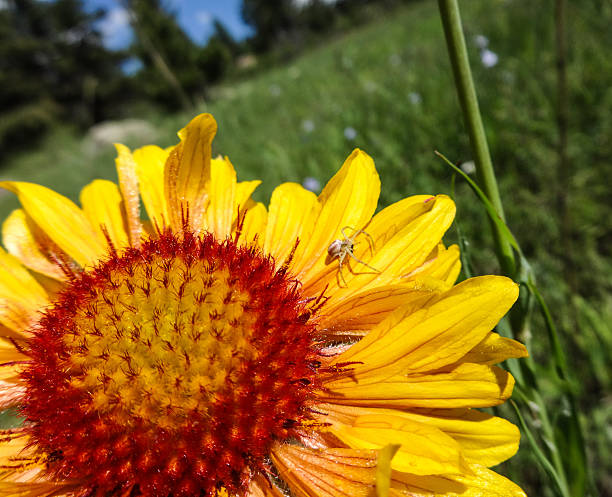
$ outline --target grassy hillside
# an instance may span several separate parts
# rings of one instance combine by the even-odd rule
[[[591,457],[600,490],[612,493],[612,466],[607,457],[612,440],[609,360],[604,352],[612,347],[612,257],[611,174],[612,168],[612,38],[612,7],[601,1],[572,2],[568,18],[569,51],[568,74],[570,100],[568,181],[558,170],[553,5],[552,1],[517,0],[488,2],[461,2],[476,85],[509,223],[535,269],[542,290],[552,305],[581,384],[580,394]],[[371,24],[325,41],[293,62],[267,70],[245,81],[217,87],[214,99],[199,110],[213,112],[220,126],[213,150],[230,157],[241,180],[263,179],[257,198],[266,202],[277,183],[315,178],[323,185],[356,146],[373,156],[382,179],[381,207],[412,193],[451,193],[452,171],[432,153],[437,149],[459,164],[471,161],[469,145],[461,120],[435,1],[410,4],[389,17],[374,20]],[[112,147],[95,151],[69,128],[57,129],[41,148],[15,158],[0,169],[0,178],[34,181],[53,188],[76,200],[81,186],[95,178],[115,178]],[[458,222],[469,244],[467,252],[476,274],[498,271],[483,210],[469,189],[457,182]],[[520,456],[504,468],[533,495],[547,495],[548,482],[531,463],[530,450],[525,442]],[[191,118],[183,113],[169,116],[147,116],[157,131],[159,145],[176,143],[176,131]],[[548,357],[541,324],[536,315],[532,330],[536,360]],[[10,194],[0,195],[0,218],[18,205]],[[561,195],[567,198],[570,214],[563,220],[557,209]],[[554,404],[556,382],[551,371],[546,393]],[[487,68],[494,58],[486,49],[498,56],[497,64]],[[458,238],[455,230],[448,235],[449,242]],[[569,233],[563,245],[559,233]]]

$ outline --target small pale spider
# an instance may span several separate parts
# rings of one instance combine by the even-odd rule
[[[355,244],[355,240],[358,235],[363,233],[367,238],[371,253],[373,254],[374,250],[374,241],[371,235],[362,229],[356,229],[349,226],[346,226],[341,229],[341,233],[344,239],[336,239],[328,246],[328,255],[331,260],[337,258],[339,263],[338,272],[339,277],[346,288],[347,285],[345,279],[342,273],[343,262],[347,256],[353,259],[359,263],[376,272],[380,272],[379,270],[369,265],[355,256],[353,251]],[[353,233],[349,238],[345,232],[349,228]]]

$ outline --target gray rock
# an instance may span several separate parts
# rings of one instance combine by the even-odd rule
[[[132,146],[142,146],[148,144],[154,143],[158,136],[158,132],[151,124],[144,120],[138,119],[127,119],[118,121],[106,121],[95,125],[90,128],[84,140],[84,148],[86,152],[94,155],[106,149],[113,147],[113,143],[121,143],[128,144]]]

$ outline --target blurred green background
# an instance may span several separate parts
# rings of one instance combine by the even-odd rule
[[[457,242],[459,226],[466,255],[474,274],[499,273],[485,212],[470,189],[459,178],[452,190],[453,171],[433,154],[437,149],[473,176],[472,158],[455,91],[437,4],[431,1],[361,2],[354,8],[336,12],[325,26],[316,25],[317,12],[271,40],[225,40],[220,26],[209,59],[200,54],[201,81],[193,74],[177,79],[188,100],[184,102],[143,57],[145,72],[126,76],[114,67],[126,54],[115,54],[104,62],[111,86],[97,101],[95,112],[78,98],[72,108],[49,92],[18,107],[6,96],[0,119],[0,179],[39,182],[77,201],[79,189],[95,178],[115,179],[113,139],[134,147],[152,142],[164,146],[177,143],[176,132],[198,111],[212,112],[220,125],[213,152],[229,156],[241,180],[263,179],[255,198],[267,202],[273,188],[283,181],[296,181],[319,190],[356,146],[373,156],[383,183],[379,207],[415,193],[452,193],[458,205],[457,222],[445,240]],[[576,381],[571,386],[577,394],[595,486],[600,495],[612,495],[612,292],[612,12],[612,3],[606,0],[583,0],[568,3],[566,32],[567,123],[559,122],[554,0],[471,0],[460,3],[474,78],[508,222],[533,267],[541,290],[553,311]],[[534,313],[529,332],[536,363],[541,363],[540,384],[553,416],[561,416],[567,407],[558,393],[562,387],[548,363],[550,352],[539,316]],[[545,474],[533,462],[533,454],[524,440],[518,455],[500,469],[533,496],[555,495]],[[12,194],[0,191],[0,219],[19,205]],[[567,134],[564,159],[560,160],[560,125]],[[5,72],[3,85],[28,85],[28,80],[12,81]],[[116,118],[112,123],[90,125],[105,118]],[[153,76],[161,88],[150,88]],[[14,67],[4,60],[4,72]]]

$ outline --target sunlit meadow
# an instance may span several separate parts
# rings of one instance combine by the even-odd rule
[[[557,496],[606,495],[612,492],[612,466],[608,457],[612,441],[610,351],[612,347],[612,300],[610,296],[612,218],[609,214],[612,192],[608,181],[612,149],[612,63],[608,55],[612,47],[612,9],[602,1],[578,2],[568,7],[569,168],[568,176],[559,172],[556,89],[554,1],[538,3],[518,0],[493,2],[465,2],[461,5],[467,48],[507,222],[506,238],[518,244],[512,249],[519,269],[511,276],[521,283],[521,310],[499,327],[500,333],[513,335],[528,346],[532,357],[522,363],[512,360],[506,365],[518,380],[514,395],[516,410],[509,406],[490,410],[522,427],[521,447],[516,457],[495,469],[520,485],[528,495]],[[212,154],[228,154],[237,171],[239,181],[262,179],[254,198],[267,204],[273,187],[291,180],[316,193],[356,146],[373,157],[382,182],[379,210],[410,194],[447,193],[458,205],[456,222],[444,241],[460,243],[464,278],[481,274],[502,274],[488,220],[487,206],[458,172],[433,153],[439,150],[469,178],[476,179],[473,155],[462,118],[437,5],[431,2],[416,2],[401,8],[393,17],[377,19],[310,50],[295,60],[263,69],[247,79],[228,82],[214,89],[212,99],[198,110],[214,113],[220,127]],[[77,201],[79,188],[96,178],[116,180],[113,147],[67,127],[56,129],[40,148],[14,158],[0,169],[1,180],[26,180],[45,185]],[[176,133],[192,115],[147,115],[153,129],[149,136],[124,140],[131,148],[154,142],[166,147],[176,143]],[[0,193],[0,216],[3,220],[18,205],[12,193]],[[9,412],[2,417],[6,427],[15,422]],[[559,211],[565,204],[569,215]]]

